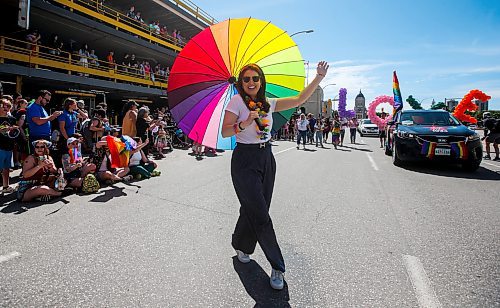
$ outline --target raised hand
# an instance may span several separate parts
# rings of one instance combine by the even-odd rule
[[[326,76],[329,66],[327,62],[325,61],[320,61],[318,64],[317,69],[317,73],[318,75],[323,77]]]

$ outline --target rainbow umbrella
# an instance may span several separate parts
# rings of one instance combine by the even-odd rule
[[[250,63],[255,63],[262,68],[266,76],[266,95],[271,98],[292,96],[296,95],[304,88],[305,72],[303,61],[298,47],[287,33],[269,22],[251,18],[230,19],[211,26],[198,34],[189,41],[177,57],[170,72],[168,86],[169,107],[178,126],[194,141],[209,147],[220,149],[235,149],[235,137],[223,138],[221,134],[221,128],[226,106],[230,100],[237,92],[235,85],[236,79],[241,68]],[[290,117],[295,109],[273,113],[273,129],[280,128]]]

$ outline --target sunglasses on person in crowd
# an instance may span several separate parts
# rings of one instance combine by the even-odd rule
[[[35,149],[46,149],[46,146],[42,146],[44,145],[40,146],[35,146]]]
[[[259,82],[260,80],[260,76],[256,76],[248,77],[250,76],[246,76],[242,78],[243,82],[248,83],[252,78],[253,82]]]

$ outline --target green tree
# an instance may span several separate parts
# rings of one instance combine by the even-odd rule
[[[434,110],[441,109],[445,109],[447,107],[445,103],[444,102],[440,102],[436,103],[435,102],[431,105],[431,109]]]
[[[416,110],[421,109],[423,109],[420,103],[411,95],[405,100],[407,101],[412,108]]]

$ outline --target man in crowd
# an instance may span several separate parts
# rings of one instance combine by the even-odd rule
[[[10,112],[12,107],[12,103],[6,99],[0,99],[0,169],[2,173],[2,187],[1,194],[8,194],[13,192],[14,190],[9,184],[10,168],[12,168],[12,158],[15,142],[15,138],[17,137],[19,129],[15,126],[16,122],[15,118],[10,115]]]
[[[29,144],[32,151],[34,150],[33,147],[32,142],[41,139],[50,141],[51,133],[51,122],[62,114],[62,111],[56,111],[49,116],[44,108],[50,101],[51,97],[51,93],[46,90],[40,90],[37,99],[27,109],[26,114],[26,118],[28,123],[29,135]]]

